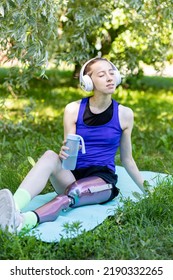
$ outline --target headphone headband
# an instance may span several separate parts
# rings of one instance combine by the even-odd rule
[[[87,61],[82,67],[80,71],[79,79],[81,88],[86,91],[88,92],[93,90],[93,84],[92,80],[89,75],[85,74],[84,76],[84,72],[86,67],[90,62],[100,58],[101,61],[103,59],[99,57],[94,57],[96,58],[93,58]],[[120,73],[114,64],[110,61],[106,59],[105,60],[110,63],[115,71],[116,79],[116,86],[118,86],[121,82],[121,77]]]

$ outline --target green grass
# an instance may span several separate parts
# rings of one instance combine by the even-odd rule
[[[109,259],[173,259],[173,203],[173,180],[168,178],[162,182],[159,182],[155,192],[136,204],[129,200],[124,201],[124,208],[118,210],[113,217],[108,218],[102,224],[92,231],[83,233],[77,238],[70,238],[79,229],[77,224],[70,228],[66,227],[69,233],[69,239],[63,239],[58,243],[48,244],[37,240],[33,237],[11,235],[0,231],[0,259]],[[31,86],[26,93],[20,91],[16,97],[12,96],[0,85],[0,103],[5,105],[1,106],[0,119],[0,188],[10,188],[13,193],[31,167],[28,160],[29,156],[36,160],[46,149],[52,149],[58,152],[63,138],[63,108],[68,102],[82,98],[85,94],[76,85],[76,81],[71,82],[73,74],[69,71],[58,71],[52,70],[47,73],[49,80],[42,80],[36,79],[31,81]],[[135,114],[135,123],[132,137],[134,157],[140,170],[148,170],[167,173],[172,175],[173,165],[173,152],[172,148],[173,138],[172,122],[173,118],[173,78],[145,77],[119,88],[114,97],[121,103],[132,108]],[[4,81],[7,70],[0,69],[0,82]],[[49,182],[44,192],[52,191]],[[117,154],[117,164],[121,163]]]

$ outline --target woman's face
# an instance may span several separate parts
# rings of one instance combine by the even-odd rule
[[[114,93],[116,86],[116,80],[115,71],[113,68],[113,66],[107,61],[102,60],[95,62],[91,67],[91,69],[90,76],[93,82],[94,86],[94,90],[97,91],[104,93],[110,94]]]

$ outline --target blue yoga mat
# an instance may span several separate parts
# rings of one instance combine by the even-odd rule
[[[121,198],[130,198],[135,201],[136,199],[132,192],[137,192],[141,194],[140,190],[127,173],[123,167],[117,166],[118,181],[117,186],[120,190],[120,195],[116,198],[108,203],[85,206],[80,207],[73,209],[69,209],[66,211],[62,211],[56,220],[52,222],[47,222],[39,225],[35,228],[29,232],[29,235],[33,235],[37,238],[45,242],[58,242],[62,238],[71,238],[76,236],[84,231],[88,231],[91,230],[103,222],[107,217],[115,214],[117,208],[124,205]],[[54,191],[50,193],[36,196],[24,210],[24,211],[33,210],[39,207],[52,199],[57,195]],[[149,171],[140,171],[144,179],[149,181],[150,185],[154,187],[167,175],[162,173],[158,173]]]

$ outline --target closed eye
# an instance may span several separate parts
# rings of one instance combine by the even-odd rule
[[[115,75],[115,71],[112,71],[108,73],[111,75]]]
[[[99,78],[100,76],[100,78],[105,76],[107,74],[104,72],[100,72],[98,76]],[[113,69],[109,70],[109,74],[113,76],[115,75],[115,70],[111,70]]]

